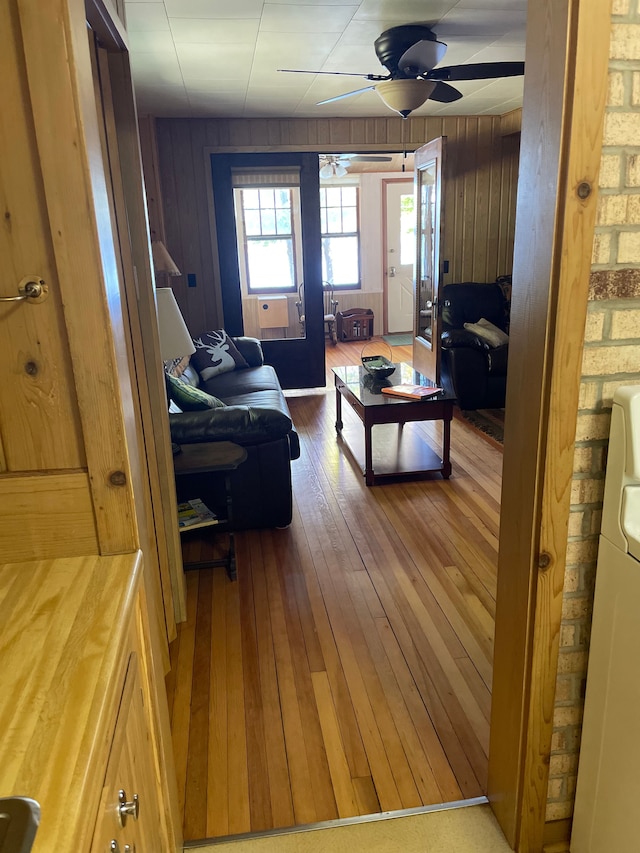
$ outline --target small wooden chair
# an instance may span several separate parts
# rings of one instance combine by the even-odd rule
[[[331,340],[333,345],[337,344],[336,315],[338,306],[338,302],[335,298],[333,285],[329,282],[323,281],[323,293],[325,337]],[[301,336],[304,337],[305,331],[304,283],[301,283],[298,289],[298,299],[295,304],[297,309]]]

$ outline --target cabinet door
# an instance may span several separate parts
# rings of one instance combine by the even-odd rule
[[[114,850],[124,853],[154,853],[168,848],[161,837],[161,825],[160,807],[155,780],[153,750],[143,697],[137,655],[133,652],[130,657],[102,792],[99,812],[90,853],[109,853]]]

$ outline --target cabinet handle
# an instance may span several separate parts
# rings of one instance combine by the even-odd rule
[[[109,849],[110,853],[120,853],[119,842],[115,839],[113,839],[110,843]]]
[[[119,821],[122,828],[126,826],[127,818],[131,816],[134,820],[138,820],[139,812],[139,799],[137,794],[134,794],[132,801],[127,801],[127,796],[125,791],[121,789],[118,796],[118,809]]]

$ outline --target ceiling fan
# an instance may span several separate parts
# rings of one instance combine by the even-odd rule
[[[391,162],[393,157],[385,155],[347,154],[338,155],[332,154],[323,154],[319,155],[320,177],[326,179],[337,177],[344,177],[348,172],[349,164],[356,162]]]
[[[524,62],[493,62],[437,67],[447,51],[447,45],[439,40],[429,26],[418,24],[396,26],[384,31],[374,42],[375,51],[380,62],[388,71],[388,75],[279,69],[286,72],[356,76],[372,81],[371,85],[318,102],[319,106],[374,89],[386,104],[405,118],[429,99],[448,104],[462,97],[462,93],[445,81],[479,80],[524,75]]]

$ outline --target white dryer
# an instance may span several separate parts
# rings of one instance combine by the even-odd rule
[[[599,549],[583,728],[571,846],[571,853],[629,853],[640,850],[640,385],[619,387],[614,396]]]

